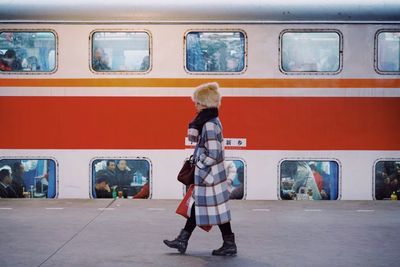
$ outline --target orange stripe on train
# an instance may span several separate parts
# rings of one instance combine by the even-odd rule
[[[187,125],[194,115],[194,107],[189,97],[37,97],[0,97],[0,120],[2,127],[0,134],[0,148],[7,149],[183,149]],[[247,138],[247,149],[254,150],[400,150],[400,98],[370,97],[292,97],[224,97],[221,109],[221,116],[225,137]]]
[[[311,79],[301,79],[297,78],[285,79],[267,79],[223,78],[225,79],[217,78],[142,78],[84,78],[80,79],[70,78],[66,79],[56,78],[8,78],[4,79],[0,79],[0,87],[194,87],[204,82],[215,81],[219,82],[221,87],[234,88],[325,88],[400,88],[400,79],[324,79],[317,78]]]

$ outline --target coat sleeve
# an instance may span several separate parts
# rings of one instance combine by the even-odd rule
[[[220,141],[218,137],[220,134],[220,128],[216,124],[211,122],[207,122],[204,126],[203,131],[205,131],[205,140],[204,144],[205,148],[204,153],[199,156],[199,160],[196,165],[201,169],[217,164],[217,159],[221,157],[221,155],[223,148],[222,142]]]

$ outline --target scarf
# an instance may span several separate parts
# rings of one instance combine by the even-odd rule
[[[202,110],[197,114],[197,115],[192,122],[189,123],[189,129],[194,129],[198,130],[199,134],[200,135],[201,135],[202,129],[205,123],[210,120],[215,118],[218,117],[218,108],[207,108]]]

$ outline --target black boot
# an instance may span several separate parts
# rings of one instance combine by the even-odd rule
[[[231,235],[227,235],[223,236],[223,243],[222,247],[216,250],[213,250],[212,255],[223,256],[227,256],[236,255],[237,253],[237,247],[235,241],[235,237],[233,233]]]
[[[187,248],[189,237],[190,239],[191,233],[183,229],[182,229],[180,233],[177,238],[171,241],[167,240],[162,241],[168,246],[168,247],[178,249],[178,251],[182,254],[184,254]]]

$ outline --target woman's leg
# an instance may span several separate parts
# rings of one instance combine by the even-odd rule
[[[235,241],[235,236],[233,232],[232,231],[230,222],[229,222],[219,225],[218,225],[222,235],[223,241],[223,246],[218,249],[213,251],[212,254],[214,255],[221,256],[236,255],[237,253],[237,247]]]
[[[187,219],[185,227],[181,231],[179,235],[175,239],[170,241],[168,240],[164,240],[164,242],[168,247],[178,249],[180,253],[184,254],[187,248],[188,242],[188,241],[192,233],[196,226],[195,213],[195,206],[194,203],[191,212],[191,216]]]
[[[193,203],[191,211],[191,215],[187,220],[185,225],[184,230],[190,233],[192,233],[196,227],[195,212],[195,206]]]
[[[229,222],[219,225],[218,226],[221,232],[222,236],[225,236],[233,234],[231,227],[231,226],[230,222]]]

